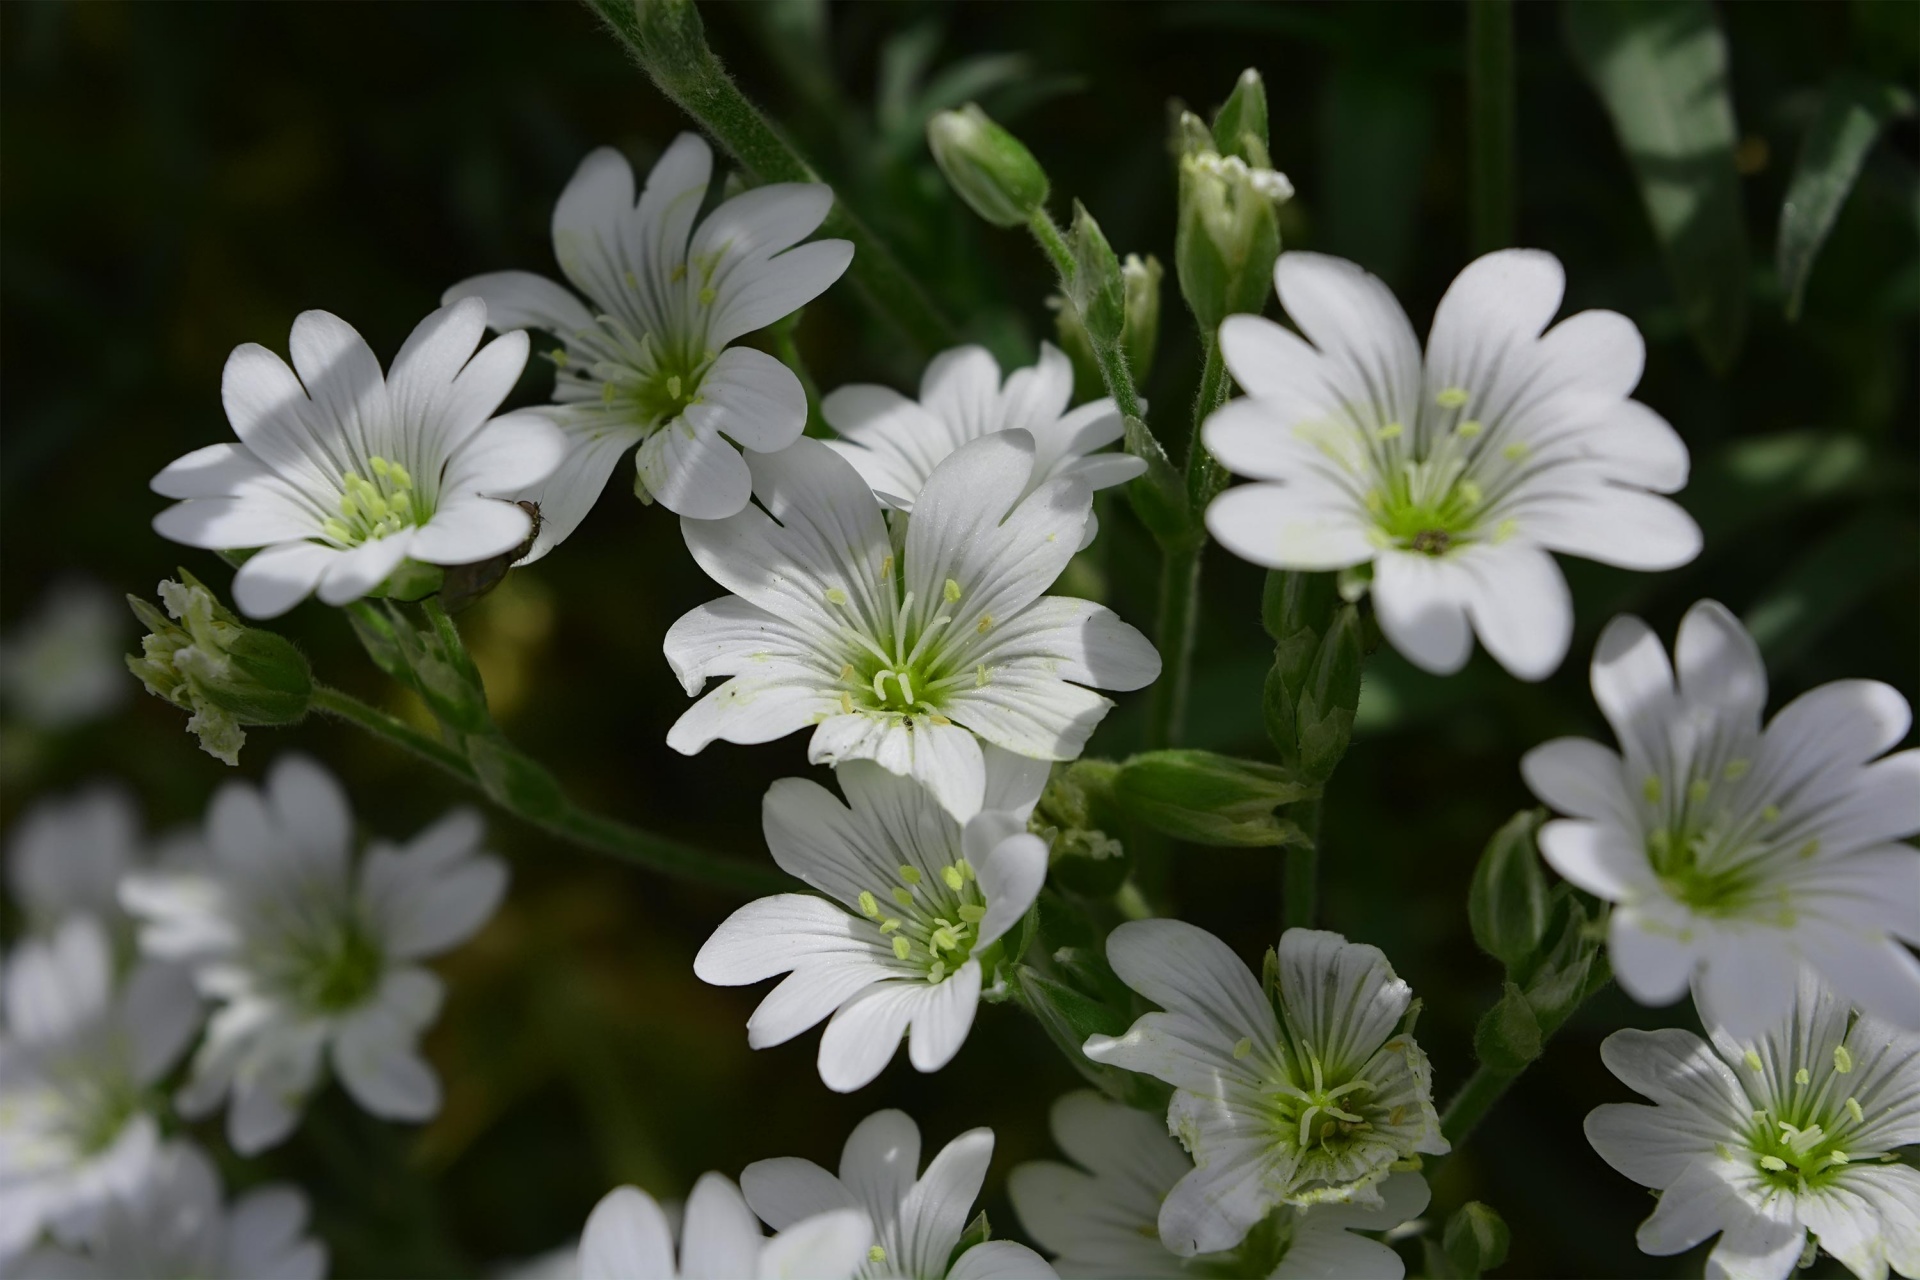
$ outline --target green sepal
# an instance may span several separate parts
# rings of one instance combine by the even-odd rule
[[[993,225],[1008,228],[1023,226],[1044,206],[1051,188],[1046,174],[1025,144],[991,119],[977,104],[968,103],[962,109],[939,112],[927,122],[927,139],[931,153],[950,186],[975,213]]]
[[[1317,796],[1320,789],[1282,766],[1192,749],[1171,749],[1134,756],[1122,764],[1112,786],[1113,803],[1129,817],[1169,836],[1199,844],[1234,847],[1269,847],[1300,843],[1306,838],[1296,825],[1275,815],[1275,808]]]
[[[1540,1055],[1544,1039],[1543,1030],[1525,993],[1517,984],[1510,981],[1503,984],[1503,996],[1481,1019],[1475,1030],[1474,1045],[1477,1058],[1492,1071],[1508,1075],[1517,1074]]]
[[[1444,1230],[1442,1250],[1454,1276],[1472,1280],[1504,1264],[1509,1250],[1510,1232],[1502,1217],[1484,1202],[1470,1201],[1451,1215]]]
[[[1468,914],[1473,937],[1481,949],[1504,965],[1510,974],[1522,973],[1546,935],[1549,908],[1547,884],[1536,848],[1537,834],[1546,814],[1539,809],[1517,813],[1488,842],[1476,866],[1469,893]]]
[[[1230,96],[1216,114],[1211,132],[1215,149],[1222,155],[1236,155],[1250,165],[1270,167],[1268,107],[1263,81],[1257,69],[1249,68],[1241,73]]]
[[[1069,247],[1074,257],[1074,270],[1069,284],[1070,296],[1090,337],[1097,343],[1110,344],[1122,341],[1126,320],[1126,289],[1119,260],[1097,222],[1077,199],[1069,232]]]

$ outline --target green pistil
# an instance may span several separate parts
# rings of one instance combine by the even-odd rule
[[[1298,1147],[1304,1150],[1316,1144],[1328,1149],[1333,1142],[1372,1127],[1363,1116],[1352,1110],[1349,1101],[1359,1103],[1358,1095],[1370,1092],[1375,1088],[1369,1080],[1356,1079],[1334,1084],[1325,1079],[1323,1064],[1309,1043],[1300,1041],[1298,1057],[1310,1070],[1311,1082],[1279,1081],[1273,1087],[1277,1122],[1297,1138]]]
[[[980,663],[968,670],[957,670],[943,639],[955,616],[952,608],[966,596],[960,584],[949,577],[942,586],[939,611],[928,619],[914,616],[915,592],[905,591],[897,599],[887,644],[865,632],[863,621],[851,615],[851,600],[843,589],[832,586],[823,595],[829,607],[848,613],[849,631],[857,646],[839,673],[838,685],[842,714],[861,712],[907,718],[927,717],[936,726],[951,723],[942,713],[948,692],[958,686],[979,687],[991,681],[991,670]],[[893,558],[889,555],[881,567],[880,584],[883,590],[894,590]],[[975,630],[984,635],[993,625],[990,617],[983,617]]]
[[[1833,1181],[1847,1165],[1861,1161],[1882,1159],[1883,1152],[1849,1150],[1845,1138],[1861,1114],[1858,1100],[1848,1097],[1845,1118],[1832,1127],[1813,1122],[1800,1125],[1776,1119],[1771,1111],[1756,1112],[1748,1141],[1757,1168],[1765,1182],[1779,1189],[1800,1192],[1819,1188]]]
[[[310,950],[305,958],[308,965],[301,992],[307,1006],[320,1013],[337,1013],[356,1007],[373,994],[385,970],[385,958],[377,943],[356,923],[347,923]]]
[[[1435,486],[1423,483],[1427,466],[1408,466],[1389,485],[1368,492],[1365,501],[1375,520],[1379,536],[1390,545],[1437,557],[1476,537],[1483,513],[1484,495],[1476,483],[1456,476],[1436,495],[1427,497],[1425,491]]]
[[[327,518],[323,523],[324,532],[335,540],[352,547],[422,522],[428,514],[415,492],[413,478],[401,464],[376,455],[369,459],[369,468],[373,475],[371,481],[357,472],[346,472],[338,505],[339,516]]]
[[[986,909],[973,867],[961,857],[930,878],[909,864],[898,868],[899,883],[887,888],[887,896],[897,907],[897,913],[883,909],[881,896],[868,889],[856,899],[860,912],[876,926],[898,960],[916,964],[930,983],[939,983],[971,958]]]
[[[1705,777],[1693,778],[1675,798],[1679,803],[1665,813],[1659,812],[1667,793],[1658,778],[1646,778],[1642,792],[1657,824],[1645,838],[1650,865],[1668,894],[1697,914],[1712,916],[1749,915],[1765,904],[1761,890],[1766,881],[1764,866],[1744,853],[1756,839],[1764,841],[1764,828],[1777,819],[1778,810],[1769,805],[1758,812],[1758,822],[1742,821],[1747,806],[1715,803],[1716,791],[1724,798],[1726,783]],[[1747,772],[1748,762],[1735,759],[1721,773],[1735,781]],[[1793,923],[1790,906],[1780,902],[1778,923],[1784,926]],[[1818,845],[1808,845],[1801,856],[1816,854]]]
[[[712,353],[704,353],[700,358],[667,359],[642,376],[632,368],[603,363],[594,370],[601,379],[601,399],[603,404],[649,432],[680,416],[687,408],[702,402],[701,388],[704,376],[713,359]]]

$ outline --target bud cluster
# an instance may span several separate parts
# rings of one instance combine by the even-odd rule
[[[312,681],[307,661],[292,643],[274,633],[246,626],[194,577],[182,569],[179,581],[161,581],[157,590],[165,611],[143,598],[127,596],[132,611],[148,629],[139,657],[128,655],[127,665],[151,693],[193,713],[187,724],[207,753],[235,766],[246,736],[241,726],[293,724],[304,717],[312,699]]]
[[[1179,165],[1179,218],[1176,235],[1176,265],[1182,291],[1202,330],[1210,333],[1228,313],[1261,311],[1281,246],[1276,209],[1294,195],[1290,180],[1270,166],[1265,90],[1257,71],[1245,71],[1210,129],[1190,112],[1180,112],[1175,121],[1172,141]]]

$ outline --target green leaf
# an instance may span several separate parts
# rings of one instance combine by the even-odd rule
[[[1798,319],[1813,264],[1853,186],[1866,156],[1884,126],[1894,118],[1914,111],[1913,95],[1894,85],[1849,73],[1834,78],[1825,89],[1820,109],[1806,137],[1782,208],[1776,257],[1778,273],[1786,295],[1785,312],[1789,319]]]
[[[1218,846],[1259,847],[1296,843],[1304,838],[1297,827],[1275,815],[1275,808],[1317,795],[1318,786],[1300,781],[1285,767],[1189,749],[1173,749],[1138,755],[1123,763],[1113,785],[1112,800],[1128,816],[1166,834],[1195,843]]]
[[[1170,1091],[1151,1077],[1094,1062],[1083,1053],[1084,1042],[1094,1034],[1117,1036],[1125,1034],[1131,1017],[1023,964],[1013,969],[1013,979],[1021,1004],[1026,1007],[1076,1070],[1103,1093],[1131,1106],[1152,1110],[1164,1108]]]
[[[1469,896],[1469,921],[1476,943],[1513,973],[1531,958],[1545,935],[1548,922],[1548,893],[1536,846],[1537,831],[1545,815],[1540,809],[1518,813],[1491,838],[1475,868]]]
[[[1656,236],[1663,248],[1683,316],[1709,364],[1719,372],[1729,368],[1739,350],[1746,328],[1748,257],[1735,156],[1737,133],[1731,99],[1726,42],[1708,0],[1611,0],[1584,4],[1576,1],[1565,6],[1567,36],[1574,59],[1601,98],[1635,173]]]

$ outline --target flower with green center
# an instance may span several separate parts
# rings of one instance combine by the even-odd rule
[[[1410,1031],[1415,1010],[1410,990],[1378,950],[1321,930],[1289,929],[1269,958],[1266,991],[1224,943],[1195,926],[1167,918],[1122,923],[1108,938],[1108,958],[1121,980],[1165,1011],[1143,1015],[1123,1037],[1092,1036],[1084,1052],[1098,1062],[1152,1075],[1175,1087],[1166,1123],[1196,1163],[1165,1197],[1157,1219],[1159,1238],[1174,1253],[1186,1258],[1236,1248],[1276,1207],[1339,1203],[1376,1207],[1383,1203],[1379,1186],[1396,1168],[1417,1167],[1417,1154],[1448,1151],[1431,1098],[1431,1068]]]
[[[148,961],[116,981],[111,937],[98,919],[77,913],[47,937],[21,943],[8,958],[0,1017],[0,1206],[0,1266],[4,1266],[46,1228],[67,1239],[90,1226],[115,1196],[130,1193],[149,1179],[160,1137],[159,1121],[150,1108],[149,1092],[173,1066],[201,1025],[202,1009],[184,969]]]
[[[1460,669],[1471,652],[1474,632],[1499,663],[1522,679],[1541,679],[1559,666],[1571,641],[1572,603],[1553,551],[1632,569],[1665,570],[1689,562],[1702,545],[1698,527],[1667,495],[1685,485],[1690,459],[1668,423],[1630,397],[1643,369],[1644,345],[1633,323],[1614,312],[1585,311],[1548,328],[1560,306],[1565,279],[1559,261],[1541,251],[1505,250],[1477,259],[1455,280],[1436,312],[1424,357],[1408,319],[1384,284],[1352,263],[1307,252],[1282,254],[1273,274],[1281,301],[1305,338],[1256,315],[1231,315],[1220,325],[1221,354],[1245,394],[1212,414],[1204,426],[1205,447],[1229,470],[1259,482],[1225,491],[1207,510],[1207,528],[1231,552],[1272,569],[1368,571],[1382,631],[1417,666],[1443,675]]]
[[[519,488],[550,475],[562,462],[565,440],[544,414],[526,411],[493,416],[523,370],[529,349],[525,333],[508,333],[476,351],[489,321],[484,303],[470,299],[443,306],[416,326],[386,373],[359,333],[334,315],[312,310],[297,316],[290,338],[291,365],[257,343],[238,346],[227,361],[222,388],[224,406],[239,443],[210,445],[179,458],[151,481],[156,493],[180,500],[154,518],[156,532],[187,545],[220,551],[259,548],[234,575],[233,598],[241,613],[257,618],[277,617],[313,593],[330,605],[346,604],[377,590],[407,561],[449,567],[489,560],[521,546],[532,532],[531,515],[510,499]]]
[[[1055,1273],[1037,1253],[1013,1241],[985,1239],[960,1250],[993,1152],[994,1134],[980,1127],[957,1136],[920,1171],[921,1135],[914,1121],[902,1111],[886,1110],[867,1116],[846,1139],[836,1175],[806,1159],[790,1157],[760,1160],[743,1169],[740,1185],[749,1206],[767,1225],[784,1234],[808,1217],[826,1210],[858,1210],[872,1223],[874,1240],[856,1280],[1051,1280]]]
[[[831,1209],[802,1218],[768,1239],[736,1185],[724,1176],[710,1171],[697,1179],[677,1223],[642,1189],[629,1185],[616,1188],[599,1200],[586,1223],[571,1274],[582,1280],[674,1280],[677,1276],[746,1280],[851,1280],[866,1262],[874,1231],[863,1212],[851,1208]]]
[[[1585,1130],[1596,1151],[1620,1173],[1661,1193],[1657,1210],[1639,1229],[1639,1246],[1650,1255],[1674,1255],[1718,1234],[1707,1273],[1782,1280],[1811,1259],[1813,1244],[1837,1258],[1861,1280],[1884,1280],[1890,1268],[1904,1276],[1920,1275],[1920,1171],[1900,1161],[1920,1140],[1920,1036],[1855,1011],[1809,968],[1800,968],[1788,1011],[1754,1037],[1735,1037],[1719,1024],[1710,998],[1700,1008],[1711,1029],[1711,1044],[1682,1029],[1616,1031],[1602,1046],[1602,1057],[1615,1075],[1655,1105],[1608,1103],[1588,1115]]]
[[[1391,1247],[1359,1233],[1389,1231],[1419,1216],[1430,1199],[1425,1179],[1413,1172],[1393,1173],[1380,1184],[1380,1206],[1334,1203],[1277,1207],[1233,1250],[1184,1258],[1160,1243],[1158,1220],[1163,1201],[1194,1164],[1155,1117],[1085,1090],[1060,1097],[1050,1111],[1050,1127],[1056,1143],[1072,1162],[1036,1161],[1016,1166],[1009,1176],[1008,1193],[1023,1226],[1050,1253],[1060,1274],[1092,1280],[1182,1280],[1187,1277],[1251,1276],[1282,1280],[1334,1277],[1401,1277],[1405,1266]]]
[[[1845,680],[1816,687],[1782,709],[1762,728],[1768,680],[1758,647],[1737,619],[1716,602],[1703,601],[1682,619],[1671,663],[1659,639],[1638,618],[1618,617],[1602,632],[1592,663],[1593,692],[1620,742],[1617,752],[1589,740],[1565,737],[1534,748],[1521,765],[1534,794],[1568,818],[1548,823],[1540,834],[1541,852],[1561,876],[1617,906],[1610,916],[1610,963],[1625,990],[1644,1004],[1670,1004],[1692,985],[1709,996],[1730,1031],[1749,1036],[1785,1014],[1801,961],[1812,964],[1836,990],[1871,1014],[1920,1031],[1920,965],[1903,943],[1920,943],[1920,852],[1902,840],[1920,831],[1920,749],[1879,756],[1906,737],[1910,707],[1895,689],[1875,681]]]
[[[210,855],[205,867],[136,873],[122,881],[121,900],[141,924],[139,944],[147,954],[189,966],[204,993],[220,1003],[177,1103],[188,1116],[206,1115],[230,1097],[226,1130],[234,1149],[249,1155],[281,1142],[293,1129],[327,1059],[346,1089],[367,1111],[383,1118],[422,1122],[439,1110],[439,1081],[418,1053],[417,1040],[439,1012],[441,982],[418,961],[448,950],[474,933],[492,913],[506,889],[505,864],[478,851],[484,830],[476,814],[458,809],[399,849],[376,840],[356,866],[352,857],[352,812],[336,780],[301,756],[277,761],[263,790],[232,782],[215,795],[205,828]]]
[[[1086,479],[1067,473],[1033,484],[1037,449],[1030,433],[1015,429],[986,434],[957,449],[933,468],[908,515],[890,525],[879,499],[849,462],[819,441],[801,440],[782,453],[752,457],[757,504],[726,520],[683,520],[686,540],[699,565],[733,594],[683,615],[665,637],[666,656],[691,696],[713,675],[731,677],[687,711],[668,733],[668,745],[690,755],[717,738],[756,744],[811,726],[810,760],[832,764],[864,758],[921,781],[955,812],[978,807],[983,775],[982,742],[1037,761],[1073,759],[1112,703],[1087,687],[1133,690],[1158,676],[1159,656],[1145,637],[1101,604],[1044,594],[1080,545],[1092,502]]]
[[[567,459],[551,478],[531,477],[514,495],[539,502],[543,522],[529,558],[538,558],[571,534],[597,500],[619,458],[636,445],[636,493],[681,515],[710,520],[735,514],[749,501],[750,477],[739,450],[777,452],[801,436],[808,408],[799,378],[771,355],[729,343],[792,314],[830,286],[850,264],[853,246],[843,239],[799,243],[819,226],[831,207],[833,193],[823,184],[770,183],[726,200],[696,223],[712,172],[712,152],[696,134],[681,134],[653,167],[636,202],[634,172],[619,152],[603,147],[586,156],[553,209],[552,236],[556,259],[572,290],[532,272],[506,271],[473,277],[450,288],[444,298],[482,297],[496,325],[542,329],[557,337],[553,413],[567,437]]]
[[[819,1073],[828,1087],[845,1092],[867,1085],[888,1063],[910,1028],[909,1060],[922,1072],[937,1070],[953,1057],[967,1037],[983,986],[993,983],[1002,938],[1032,907],[1046,874],[1047,846],[1025,828],[1046,771],[996,754],[995,782],[962,819],[949,812],[920,784],[867,761],[853,761],[835,770],[847,804],[814,782],[795,778],[776,781],[763,802],[765,835],[778,865],[826,896],[784,893],[750,903],[725,920],[695,958],[695,973],[710,984],[742,985],[789,973],[748,1021],[749,1042],[755,1049],[783,1043],[832,1015],[819,1049]]]

